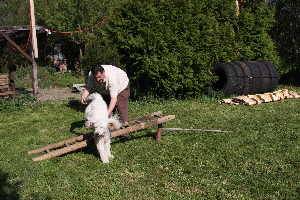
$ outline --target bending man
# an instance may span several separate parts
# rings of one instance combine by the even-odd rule
[[[111,65],[97,65],[92,67],[88,77],[88,82],[86,87],[82,95],[81,100],[81,104],[86,104],[85,98],[89,95],[93,88],[97,88],[100,94],[101,93],[104,100],[108,106],[108,115],[112,114],[118,108],[119,118],[122,124],[123,123],[128,120],[128,101],[130,94],[129,79],[126,73],[121,69]],[[129,134],[122,135],[124,139],[128,138]]]

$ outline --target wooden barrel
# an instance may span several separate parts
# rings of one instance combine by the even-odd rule
[[[264,60],[260,61],[240,61],[217,63],[213,64],[211,70],[212,74],[218,76],[218,81],[214,83],[209,86],[209,94],[222,94],[226,96],[234,94],[238,95],[257,94],[274,91],[278,84],[279,78],[277,70],[275,66],[271,62]]]

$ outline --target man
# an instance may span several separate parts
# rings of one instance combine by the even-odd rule
[[[97,65],[92,67],[88,77],[88,82],[86,87],[82,95],[81,100],[81,104],[86,104],[85,98],[89,95],[93,88],[97,88],[100,93],[101,93],[104,100],[108,106],[108,115],[112,114],[117,107],[121,124],[128,120],[128,101],[130,94],[129,79],[126,73],[121,69],[111,65]],[[122,135],[121,139],[128,139],[129,133]]]

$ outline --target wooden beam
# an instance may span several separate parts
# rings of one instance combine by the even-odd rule
[[[34,9],[34,4],[33,0],[29,0],[30,4],[30,15],[31,19],[30,23],[31,45],[31,56],[33,61],[32,64],[32,83],[33,93],[36,98],[38,91],[37,68],[35,60],[38,56],[38,52],[36,34],[35,20]]]
[[[88,144],[94,144],[94,138],[93,138],[80,142],[74,144],[61,149],[56,150],[46,154],[33,158],[31,159],[34,161],[39,161],[44,160],[50,158],[56,157],[73,151],[84,147],[88,146]]]
[[[9,75],[10,83],[15,83],[15,75],[16,67],[13,61],[13,53],[12,46],[7,40],[6,44],[8,52],[8,63]]]
[[[30,25],[25,25],[21,26],[0,26],[0,31],[7,32],[19,31],[23,31],[28,30],[29,32],[30,28]]]
[[[12,45],[22,54],[31,62],[34,62],[32,58],[22,49],[13,41],[7,36],[4,32],[0,31],[0,35],[1,35]]]
[[[84,140],[85,138],[89,138],[89,137],[93,136],[93,132],[92,132],[84,135],[82,135],[69,139],[59,142],[42,147],[38,148],[34,150],[28,151],[28,154],[37,153],[46,151],[47,148],[49,150],[64,146],[66,144],[70,144]]]
[[[116,137],[124,134],[148,128],[152,126],[160,124],[171,120],[175,119],[175,115],[170,115],[166,116],[159,118],[155,120],[150,121],[143,123],[135,125],[122,129],[115,131],[114,131],[111,133],[111,137]]]
[[[143,121],[157,116],[161,116],[162,115],[162,111],[158,111],[147,115],[142,116],[129,121],[122,124],[122,126],[127,126],[135,123],[139,123]]]

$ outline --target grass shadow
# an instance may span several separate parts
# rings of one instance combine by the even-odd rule
[[[156,138],[156,134],[152,134],[154,133],[150,131],[147,131],[145,130],[147,129],[143,129],[143,130],[134,131],[134,132],[130,133],[129,140],[125,141],[127,140],[124,141],[120,140],[114,141],[110,144],[115,144],[120,143],[127,142],[127,141],[139,139],[152,137],[154,139]],[[147,132],[145,133],[147,134],[136,136],[133,135],[136,133],[141,131],[145,131]],[[116,139],[118,137],[117,135]]]
[[[0,199],[4,200],[19,199],[20,199],[20,197],[18,193],[19,187],[20,184],[21,186],[21,181],[18,181],[14,183],[8,183],[7,179],[8,179],[9,174],[4,172],[1,169],[0,172]]]
[[[67,107],[71,108],[79,112],[85,113],[84,112],[87,105],[82,104],[77,100],[70,100],[67,105]]]
[[[71,133],[78,135],[82,135],[82,133],[79,133],[75,131],[76,128],[80,128],[84,126],[86,120],[80,120],[82,121],[78,121],[71,123],[70,130]]]

